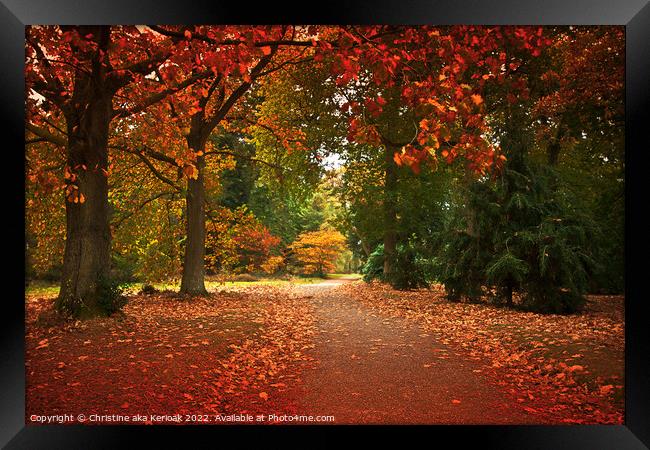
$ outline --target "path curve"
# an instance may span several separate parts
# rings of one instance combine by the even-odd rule
[[[317,362],[316,367],[305,371],[301,385],[289,393],[299,415],[334,415],[335,423],[396,424],[519,424],[536,423],[537,419],[527,413],[501,388],[492,384],[478,373],[480,364],[459,354],[436,340],[432,335],[406,319],[385,317],[339,292],[333,287],[350,280],[329,280],[324,282],[300,287],[300,291],[313,306],[318,330],[313,355]]]

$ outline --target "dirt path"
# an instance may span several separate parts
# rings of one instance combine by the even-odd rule
[[[333,415],[336,423],[432,424],[443,423],[474,424],[487,423],[536,423],[539,419],[529,415],[509,395],[487,381],[477,371],[479,363],[459,355],[435,340],[432,336],[406,320],[382,317],[332,288],[347,280],[333,280],[301,287],[306,297],[313,303],[318,327],[314,351],[318,365],[303,374],[303,383],[290,394],[300,415]]]

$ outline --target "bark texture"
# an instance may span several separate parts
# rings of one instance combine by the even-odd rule
[[[67,152],[67,164],[72,176],[67,179],[68,192],[77,191],[77,202],[66,200],[66,237],[61,285],[57,306],[60,310],[80,316],[92,316],[103,312],[98,300],[98,284],[103,279],[108,279],[110,264],[110,238],[107,168],[108,164],[108,138],[109,126],[112,116],[112,91],[105,83],[105,68],[100,64],[95,64],[91,73],[77,72],[73,100],[86,107],[69,111],[66,115],[68,139]],[[107,27],[90,27],[84,31],[95,35],[101,48],[108,45],[109,31]]]
[[[204,281],[205,275],[205,240],[206,236],[205,225],[205,197],[204,174],[205,161],[203,156],[199,156],[196,163],[199,173],[197,179],[189,179],[187,184],[186,203],[186,232],[187,236],[180,292],[184,294],[197,295],[203,295],[207,294]],[[198,150],[203,150],[203,144],[191,142],[189,147]],[[198,144],[196,147],[191,144]]]

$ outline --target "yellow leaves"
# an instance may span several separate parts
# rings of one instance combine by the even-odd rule
[[[293,251],[304,268],[304,273],[326,273],[334,269],[336,260],[341,253],[345,250],[345,238],[340,232],[330,229],[324,229],[316,231],[303,233],[289,246]]]
[[[440,148],[440,142],[436,136],[437,135],[432,134],[429,138],[429,140],[428,142],[431,147],[433,147],[434,150],[438,150],[436,149]],[[431,152],[431,151],[429,152],[433,154],[436,152]]]
[[[285,264],[284,257],[280,256],[270,256],[264,261],[260,267],[265,273],[270,274],[274,274]]]
[[[478,106],[479,105],[483,103],[483,98],[478,94],[472,94],[470,97],[473,103]]]
[[[440,103],[440,102],[433,98],[429,98],[427,102],[432,105],[436,107],[440,112],[444,112],[446,111],[446,107]]]

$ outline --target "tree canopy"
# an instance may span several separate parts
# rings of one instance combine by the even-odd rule
[[[204,295],[206,275],[302,272],[322,275],[333,270],[363,270],[368,281],[375,277],[405,290],[442,282],[451,300],[488,298],[502,304],[552,312],[570,312],[579,308],[586,292],[619,292],[623,289],[624,159],[624,35],[621,27],[445,26],[139,26],[29,26],[26,30],[26,244],[28,276],[60,281],[59,310],[79,317],[105,313],[119,283],[179,279],[181,294]]]

